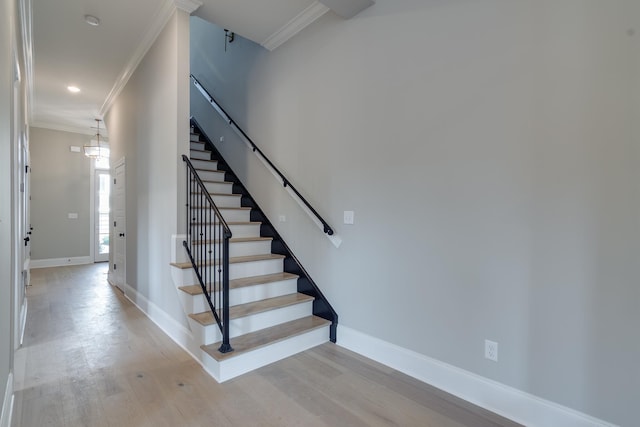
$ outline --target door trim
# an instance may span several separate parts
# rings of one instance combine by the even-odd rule
[[[118,283],[116,279],[116,275],[113,268],[115,260],[116,250],[117,244],[115,234],[115,227],[111,226],[113,224],[116,211],[115,206],[115,198],[116,196],[115,185],[113,185],[110,195],[110,212],[109,219],[110,223],[110,241],[111,243],[109,255],[109,266],[108,279],[111,284],[117,287],[124,292],[126,288],[126,240],[123,246],[123,254],[124,264],[118,267],[122,269],[122,283]],[[111,179],[116,178],[116,170],[121,166],[125,168],[125,177],[124,196],[122,201],[125,221],[125,240],[126,238],[126,163],[124,157],[113,163],[111,170]]]

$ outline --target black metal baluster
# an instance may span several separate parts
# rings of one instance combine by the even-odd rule
[[[219,352],[226,353],[234,350],[230,345],[229,328],[229,273],[228,269],[229,265],[229,235],[225,233],[222,250],[223,258],[223,263],[225,267],[223,270],[223,311],[223,338],[221,346]]]
[[[196,275],[215,319],[222,333],[222,343],[220,352],[228,352],[233,350],[229,342],[228,296],[229,292],[228,273],[228,245],[231,233],[212,198],[187,157],[183,156],[190,173],[187,188],[189,192],[189,201],[187,209],[190,224],[187,231],[187,239],[182,243],[187,251]]]

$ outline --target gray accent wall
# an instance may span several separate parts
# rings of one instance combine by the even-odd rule
[[[640,3],[631,0],[500,1],[380,0],[351,20],[342,20],[331,12],[271,53],[241,38],[223,50],[223,30],[192,17],[191,70],[276,163],[344,239],[336,250],[197,93],[192,92],[191,111],[208,133],[226,157],[339,313],[342,325],[543,398],[622,426],[636,425],[640,368],[640,285]],[[484,339],[499,342],[499,363],[484,359]],[[343,210],[355,210],[355,225],[342,225]],[[285,224],[276,221],[281,213],[287,217]]]
[[[30,131],[31,163],[31,223],[34,228],[31,242],[32,260],[39,260],[82,257],[89,257],[91,252],[90,205],[90,196],[91,160],[81,153],[69,151],[71,146],[81,147],[90,143],[92,136],[75,133],[32,127]],[[68,219],[68,213],[78,213],[78,219]]]
[[[184,166],[180,156],[189,151],[189,49],[189,17],[184,11],[177,11],[169,20],[106,115],[105,120],[109,134],[112,165],[124,157],[126,164],[126,279],[125,294],[148,313],[155,317],[165,327],[188,327],[187,320],[177,297],[177,291],[171,279],[171,236],[184,230]],[[109,266],[113,269],[113,258]]]

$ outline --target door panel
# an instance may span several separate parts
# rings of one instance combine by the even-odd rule
[[[115,171],[113,185],[113,247],[113,263],[112,267],[114,284],[124,292],[126,276],[126,233],[125,200],[125,162],[116,166]]]

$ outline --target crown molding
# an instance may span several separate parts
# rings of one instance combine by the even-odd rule
[[[57,131],[93,136],[95,136],[95,132],[91,131],[90,128],[50,123],[39,121],[30,124],[30,128],[39,128]],[[103,136],[102,128],[101,130],[101,136]],[[106,128],[104,132],[106,138]]]
[[[191,14],[196,10],[203,5],[203,2],[199,0],[174,0],[174,1],[176,8],[180,9],[188,13],[189,14]]]
[[[322,16],[330,10],[328,7],[318,1],[314,1],[312,4],[291,20],[260,43],[264,47],[269,50],[272,51],[284,43],[299,32]]]
[[[376,3],[374,0],[319,0],[341,17],[345,19],[349,19],[355,16],[362,11]]]
[[[176,10],[176,6],[173,0],[164,0],[160,9],[157,12],[147,32],[119,76],[104,102],[100,110],[100,115],[105,116],[118,96],[124,88],[132,75],[171,17]],[[184,2],[189,0],[180,0]]]

